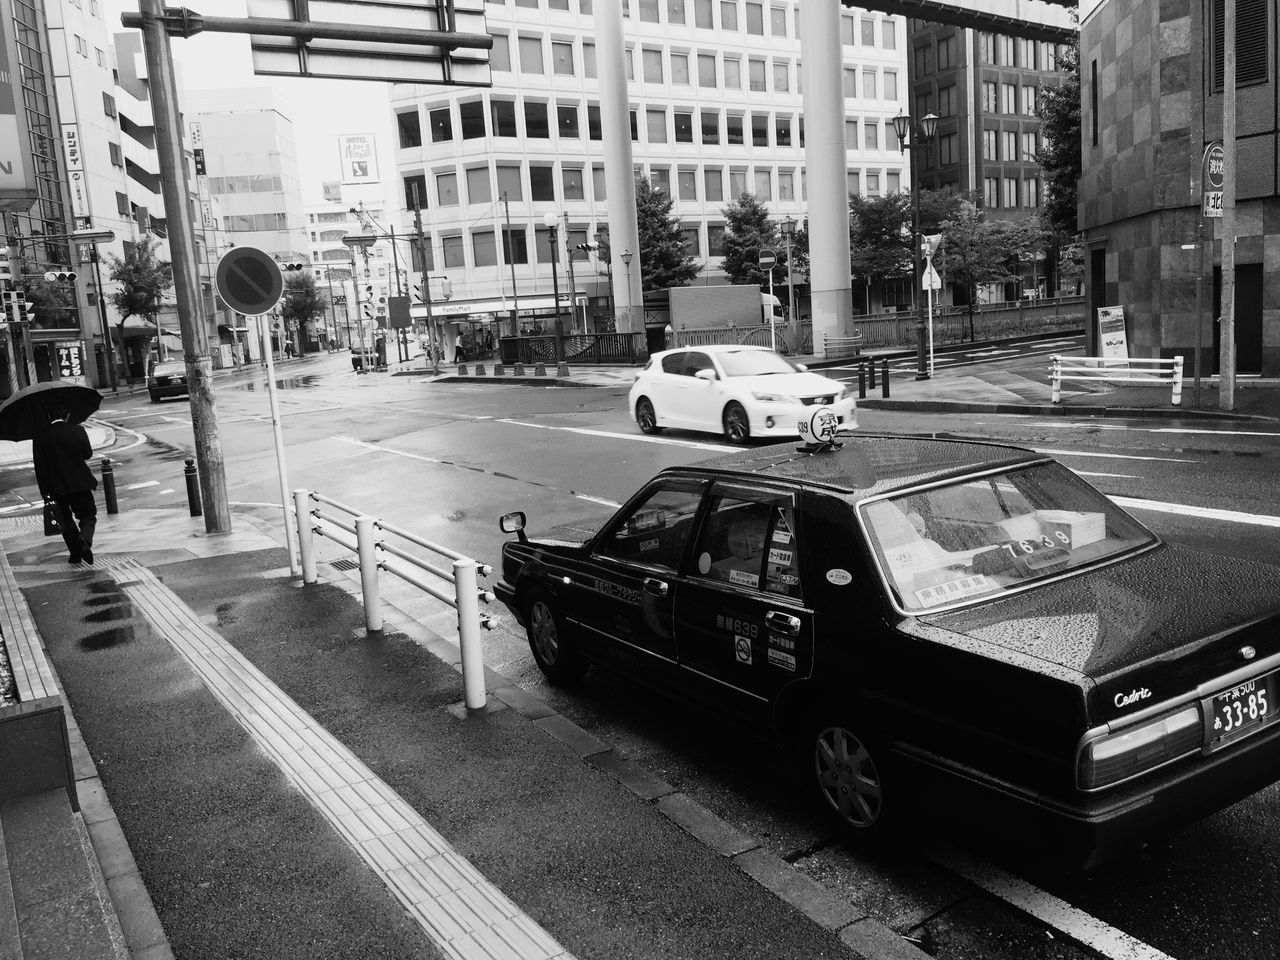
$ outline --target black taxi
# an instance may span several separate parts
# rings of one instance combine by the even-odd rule
[[[825,450],[771,446],[660,472],[609,518],[530,539],[520,511],[501,518],[502,529],[518,536],[504,545],[498,595],[527,630],[534,658],[552,683],[573,683],[594,663],[636,674],[732,723],[761,729],[794,749],[809,790],[848,838],[878,840],[924,810],[970,811],[1005,830],[1017,822],[1087,866],[1150,834],[1162,834],[1241,799],[1280,777],[1280,568],[1169,546],[1077,475],[1044,454],[988,443],[859,434]]]

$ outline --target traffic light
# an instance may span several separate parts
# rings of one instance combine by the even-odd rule
[[[416,302],[423,303],[425,301],[422,284],[413,284],[411,287],[411,291],[413,298]]]
[[[7,247],[0,246],[0,282],[8,281],[12,281],[12,270],[10,264]]]
[[[297,271],[302,269],[307,265],[302,263],[294,262],[286,262],[280,264],[282,270],[286,272]]]
[[[16,291],[8,291],[3,294],[6,319],[15,322],[28,322],[35,308],[35,304],[27,300],[24,292]]]
[[[75,272],[63,271],[47,271],[44,275],[45,280],[51,282],[61,282],[74,283],[77,276]]]
[[[599,249],[599,244],[590,242],[584,242],[576,245],[576,249],[584,252],[589,255]]]

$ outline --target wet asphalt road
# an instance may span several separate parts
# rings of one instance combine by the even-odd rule
[[[608,509],[661,467],[713,455],[717,438],[669,432],[658,443],[643,441],[625,415],[625,391],[421,384],[413,378],[356,377],[324,358],[305,374],[283,378],[281,397],[292,487],[309,486],[492,563],[502,542],[495,517],[509,509],[525,509],[535,529]],[[572,699],[545,686],[531,663],[522,637],[509,625],[486,639],[486,661],[762,842],[851,899],[869,904],[895,929],[915,937],[937,957],[1095,956],[915,853],[885,862],[859,856],[838,845],[795,804],[775,759],[755,745],[695,724],[681,711],[661,710],[619,678],[598,675]],[[1275,425],[1243,429],[1184,425],[1171,421],[1104,422],[1028,417],[956,416],[862,411],[863,429],[941,433],[1002,439],[1053,452],[1107,493],[1192,507],[1179,513],[1136,512],[1143,521],[1172,542],[1237,556],[1280,558],[1280,528],[1195,516],[1197,507],[1273,516],[1280,442]],[[1145,850],[1087,875],[1046,873],[1032,864],[1010,863],[1011,870],[1040,888],[1179,959],[1280,956],[1280,936],[1271,919],[1280,858],[1273,847],[1280,798],[1272,788],[1181,833],[1167,845]],[[120,484],[159,482],[121,495],[156,502],[184,503],[179,450],[190,448],[189,414],[183,401],[151,406],[136,399],[104,403],[104,414],[150,438],[120,455]],[[219,388],[218,398],[231,499],[270,504],[279,494],[262,385],[246,383]]]

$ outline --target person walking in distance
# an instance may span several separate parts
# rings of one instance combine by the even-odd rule
[[[70,411],[65,404],[55,401],[49,407],[50,425],[33,440],[33,459],[37,482],[42,495],[54,501],[57,505],[61,530],[69,551],[69,563],[93,562],[92,544],[95,530],[97,509],[93,491],[98,485],[86,462],[94,454],[84,425],[70,422]]]

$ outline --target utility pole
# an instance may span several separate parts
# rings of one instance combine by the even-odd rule
[[[1221,263],[1221,311],[1219,357],[1219,408],[1231,412],[1235,404],[1236,369],[1235,328],[1234,321],[1235,301],[1236,163],[1236,73],[1236,0],[1225,0],[1224,15],[1223,161],[1224,167]]]
[[[568,265],[570,288],[569,292],[570,300],[571,334],[576,332],[577,323],[576,302],[576,282],[573,261],[573,249],[570,244],[569,229],[569,215],[564,213],[564,243]]]
[[[427,317],[429,337],[429,349],[431,350],[433,366],[433,375],[439,375],[439,358],[441,351],[439,344],[432,311],[432,300],[426,242],[422,226],[421,210],[416,184],[412,188],[412,197],[415,221],[415,240],[419,254],[419,261],[422,265],[423,293],[427,309]]]
[[[144,45],[153,109],[159,168],[168,222],[174,284],[186,366],[195,446],[206,531],[220,534],[231,530],[224,461],[212,383],[212,370],[203,303],[198,291],[193,222],[189,205],[189,187],[182,155],[181,124],[170,42],[163,18],[162,0],[140,0]]]
[[[395,275],[397,297],[403,296],[403,291],[398,263],[398,254],[394,226],[390,226],[389,230],[393,260],[393,268]],[[401,330],[391,327],[389,310],[388,312],[388,325],[387,329],[391,331],[396,340],[397,348],[397,358],[401,361],[406,360],[404,345],[401,338]]]
[[[519,309],[514,256],[514,251],[509,249],[508,263],[510,267],[512,280],[513,308],[511,316],[512,330],[512,336],[519,337],[518,316]],[[507,192],[503,190],[502,201],[504,206],[507,229],[507,241],[510,246],[512,234],[508,197]]]

